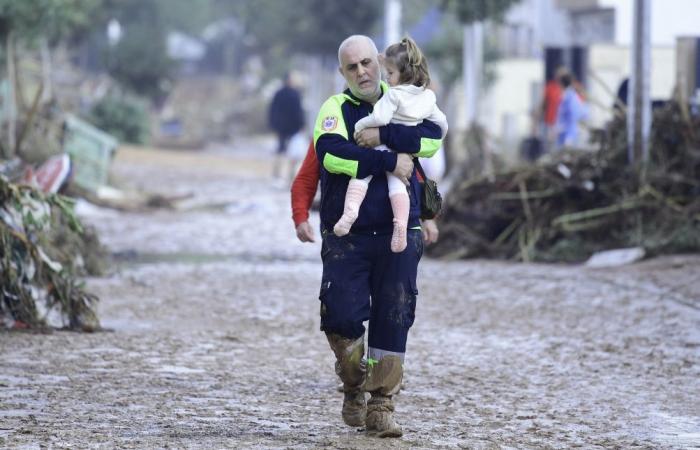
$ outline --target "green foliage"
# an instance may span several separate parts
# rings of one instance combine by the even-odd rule
[[[338,2],[323,0],[297,0],[293,4],[277,0],[240,0],[235,2],[225,2],[217,3],[214,12],[218,17],[234,17],[241,23],[248,50],[262,55],[267,59],[286,58],[295,53],[334,55],[337,51],[338,44],[346,37],[352,34],[369,34],[377,23],[382,19],[382,3],[374,0],[357,0],[353,2]]]
[[[452,15],[443,16],[440,33],[430,42],[423,49],[427,55],[430,65],[431,71],[437,70],[441,75],[440,79],[447,87],[451,86],[462,74],[462,58],[463,34],[462,27]]]
[[[149,134],[149,125],[148,108],[146,102],[132,96],[126,95],[117,95],[113,94],[105,97],[94,105],[87,120],[97,127],[113,135],[121,141],[130,143],[143,144],[148,140]]]
[[[172,76],[173,62],[167,57],[164,33],[156,33],[146,24],[136,24],[128,27],[124,35],[115,48],[108,54],[108,68],[111,75],[123,85],[137,94],[145,96],[155,100],[160,98],[167,93],[170,80]]]
[[[122,0],[114,3],[109,12],[110,16],[116,19],[121,23],[123,31],[121,38],[114,48],[108,48],[106,56],[108,69],[110,74],[124,86],[137,94],[158,100],[167,93],[172,75],[173,63],[167,55],[166,40],[167,29],[165,24],[163,11],[164,5],[155,0]]]
[[[197,35],[212,21],[216,19],[214,12],[214,2],[211,0],[156,0],[156,4],[163,23],[167,23],[173,29],[193,35]]]
[[[335,55],[340,41],[353,34],[369,34],[377,20],[381,20],[383,16],[382,9],[383,3],[372,0],[367,0],[348,2],[338,2],[323,0],[304,0],[302,8],[290,8],[293,22],[289,30],[289,36],[284,37],[291,49],[310,54]]]
[[[456,16],[449,14],[443,18],[440,33],[424,49],[429,59],[432,69],[436,69],[441,75],[441,79],[446,87],[452,86],[462,75],[463,63],[462,59],[463,35],[463,26],[457,22]],[[488,38],[484,40],[483,57],[482,88],[486,90],[495,82],[496,76],[493,63],[500,58],[496,45]]]
[[[40,35],[46,36],[53,40],[68,36],[91,25],[91,17],[101,4],[103,0],[0,0],[0,36],[3,40],[11,31],[21,38],[30,41]]]

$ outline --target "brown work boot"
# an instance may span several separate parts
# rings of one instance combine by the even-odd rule
[[[344,422],[348,425],[354,427],[364,427],[367,413],[367,404],[365,400],[365,396],[364,391],[359,390],[354,392],[344,392],[344,399],[342,409],[342,417]]]
[[[337,358],[335,366],[337,374],[343,382],[344,402],[343,400],[342,415],[343,420],[348,426],[359,427],[364,426],[367,409],[363,387],[366,370],[363,363],[364,345],[363,336],[355,340],[345,338],[334,334],[327,334],[328,341]]]
[[[393,413],[395,409],[391,396],[385,396],[378,394],[373,394],[367,404],[366,427],[367,435],[380,438],[395,437],[401,437],[403,433],[401,428],[396,422],[393,417]]]
[[[399,356],[388,355],[383,357],[378,361],[371,359],[367,362],[369,366],[365,390],[371,393],[371,397],[367,404],[366,429],[368,435],[376,437],[401,437],[403,433],[401,428],[393,418],[394,408],[392,396],[398,393],[401,387],[403,372],[402,361]]]

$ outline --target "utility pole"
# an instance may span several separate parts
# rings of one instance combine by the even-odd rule
[[[480,88],[481,84],[481,76],[483,61],[483,26],[482,22],[474,22],[467,25],[463,25],[463,77],[465,101],[466,121],[469,127],[476,121]]]
[[[628,159],[630,164],[636,164],[641,161],[642,165],[642,176],[649,159],[649,141],[651,125],[650,78],[650,9],[651,0],[635,0],[634,7],[634,21],[632,41],[631,64],[631,69],[629,85],[630,92],[627,116],[628,150]]]
[[[401,38],[401,23],[402,7],[401,0],[385,0],[385,9],[384,26],[385,36],[384,49],[390,45],[398,42]]]

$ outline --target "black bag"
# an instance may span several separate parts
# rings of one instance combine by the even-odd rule
[[[420,218],[423,220],[431,220],[438,216],[441,210],[442,204],[442,197],[438,190],[437,183],[427,177],[417,157],[414,162],[416,168],[423,178],[423,183],[421,183],[421,214]]]

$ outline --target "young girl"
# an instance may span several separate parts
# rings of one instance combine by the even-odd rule
[[[382,60],[388,84],[392,86],[374,106],[373,113],[357,122],[355,126],[355,136],[366,128],[383,126],[391,122],[406,125],[415,126],[427,119],[439,125],[445,135],[447,131],[447,123],[445,115],[437,107],[435,94],[426,88],[430,82],[427,61],[413,40],[405,37],[401,42],[388,47]],[[406,238],[410,201],[405,185],[391,173],[387,172],[390,201],[394,217],[394,225],[391,243],[391,250],[396,253],[402,252],[407,246]],[[349,233],[350,229],[357,218],[360,206],[366,194],[372,176],[362,179],[351,179],[346,194],[343,214],[334,227],[334,233],[340,237]],[[378,146],[378,150],[387,150],[386,146]]]

